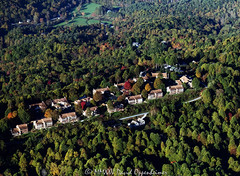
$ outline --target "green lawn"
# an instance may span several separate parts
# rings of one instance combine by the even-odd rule
[[[102,6],[100,5],[95,3],[92,3],[88,4],[84,4],[81,9],[82,10],[80,11],[85,13],[85,17],[91,17],[91,15],[95,10],[96,8]],[[76,12],[76,7],[74,11]]]
[[[92,13],[95,11],[96,7],[99,7],[100,5],[95,3],[92,3],[88,4],[84,4],[81,9],[80,11],[85,13],[84,17],[80,15],[78,15],[73,19],[75,20],[69,19],[69,21],[67,22],[63,22],[56,25],[55,24],[55,28],[57,26],[64,26],[81,25],[87,25],[99,23],[99,20],[92,19],[88,20],[84,18],[89,17],[91,17]],[[77,13],[77,8],[75,8],[74,10],[73,8],[72,14],[73,16],[74,12]],[[102,21],[100,22],[107,23],[111,24],[111,22],[107,21]]]

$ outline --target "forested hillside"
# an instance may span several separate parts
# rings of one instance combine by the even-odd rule
[[[240,100],[240,1],[236,0],[223,1],[219,0],[139,1],[91,1],[100,4],[107,9],[117,6],[120,10],[114,11],[115,17],[112,25],[102,23],[88,26],[55,27],[45,24],[39,25],[11,26],[11,23],[30,18],[54,18],[68,11],[67,7],[71,8],[90,2],[88,1],[40,1],[1,1],[1,7],[0,14],[2,26],[0,60],[0,174],[7,175],[84,175],[86,170],[103,169],[113,169],[114,174],[120,170],[124,172],[149,171],[163,172],[167,175],[238,175],[240,168],[239,158],[240,152],[239,134]],[[124,97],[113,87],[115,83],[127,82],[131,78],[137,78],[140,73],[147,70],[158,72],[167,72],[170,76],[169,80],[159,79],[161,89],[163,83],[167,85],[183,75],[187,75],[193,79],[193,90],[183,83],[184,88],[188,90],[182,94],[170,95],[164,90],[165,95],[163,98],[138,105],[127,106],[124,113],[106,114],[92,118],[88,121],[78,122],[74,124],[58,125],[50,129],[37,131],[14,138],[11,136],[10,129],[21,123],[29,123],[33,118],[28,106],[32,103],[65,97],[72,102],[84,96],[93,96],[92,89],[108,87],[120,97],[112,102],[123,102]],[[132,115],[133,112],[149,112],[145,126],[140,128],[130,128],[124,123],[119,127],[105,126],[105,120],[118,119],[123,115]],[[134,94],[144,94],[141,86],[130,90]],[[53,117],[57,119],[62,110],[52,109]],[[202,99],[189,103],[183,103],[197,95]],[[166,70],[165,65],[176,66],[179,70]],[[149,83],[150,89],[157,86],[153,84]],[[94,100],[90,102],[95,105],[99,103]],[[79,108],[75,106],[75,110],[81,114]]]

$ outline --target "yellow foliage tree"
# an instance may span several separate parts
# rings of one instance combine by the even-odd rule
[[[51,109],[47,109],[45,112],[44,116],[47,118],[52,118],[53,114],[52,116],[53,112]]]
[[[199,69],[197,69],[196,72],[196,77],[199,78],[201,77],[201,73]]]
[[[149,83],[145,85],[145,90],[149,92],[149,90],[150,92],[152,88]]]

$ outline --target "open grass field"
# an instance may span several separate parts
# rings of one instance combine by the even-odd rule
[[[84,12],[84,16],[79,15],[81,14],[76,15],[76,16],[73,20],[71,19],[67,19],[70,21],[66,22],[67,21],[58,24],[54,26],[66,26],[79,25],[83,26],[84,25],[88,25],[93,24],[100,23],[100,21],[95,19],[85,19],[91,17],[92,13],[94,12],[96,8],[100,6],[100,5],[95,3],[91,3],[89,4],[84,4],[81,9],[80,12]],[[73,10],[71,14],[72,14],[73,17],[74,13],[78,14],[77,13],[77,8],[76,8],[74,9]],[[110,23],[112,22],[106,21],[102,21],[101,22],[106,23]]]

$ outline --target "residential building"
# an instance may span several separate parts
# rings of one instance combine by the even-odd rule
[[[114,84],[115,88],[116,87],[121,91],[123,88],[124,90],[124,84],[126,83],[117,83],[119,84]]]
[[[183,85],[174,85],[176,86],[171,86],[167,87],[167,93],[168,91],[170,95],[176,94],[184,92],[184,90]]]
[[[65,123],[74,122],[78,121],[78,120],[77,116],[75,112],[68,112],[70,113],[66,113],[59,115],[59,119],[58,119],[60,123]]]
[[[38,121],[33,121],[33,126],[36,127],[34,128],[39,130],[40,129],[44,129],[45,127],[44,128],[44,123],[40,120],[36,120]]]
[[[169,79],[168,74],[169,73],[162,73],[161,72],[163,78],[165,79]],[[158,78],[158,76],[160,73],[151,73],[152,75],[152,77]]]
[[[145,82],[149,80],[149,77],[147,76],[143,76],[145,77],[142,77],[144,81]]]
[[[74,104],[77,105],[82,102],[83,102],[83,101],[87,103],[91,101],[93,99],[91,97],[87,97],[85,98],[84,98],[77,100],[74,101]]]
[[[28,133],[28,124],[19,124],[21,125],[16,125],[16,128],[13,128],[11,131],[12,135],[15,136],[19,136],[19,135]]]
[[[71,107],[71,106],[68,102],[65,96],[64,98],[58,99],[53,100],[52,102],[52,106],[56,108],[57,109],[65,109]]]
[[[95,94],[97,92],[101,92],[101,94],[103,94],[107,91],[110,91],[109,87],[105,88],[93,89],[93,94]]]
[[[157,89],[159,90],[151,90],[149,94],[148,95],[148,100],[158,99],[163,97],[163,94],[162,89]]]
[[[185,75],[180,78],[180,79],[182,83],[186,83],[187,84],[192,88],[192,79],[189,78]]]
[[[129,104],[140,104],[144,101],[143,100],[141,95],[138,95],[134,96],[130,96],[125,98],[127,99]]]
[[[175,80],[175,81],[177,84],[178,85],[182,85],[182,82],[179,80]]]
[[[17,136],[21,135],[21,131],[17,128],[14,128],[10,130],[12,135],[15,136]]]
[[[33,121],[33,126],[34,124],[35,129],[43,129],[48,128],[53,126],[53,123],[52,118],[43,118],[43,119],[35,121]]]
[[[123,104],[115,105],[114,103],[114,108],[113,109],[109,109],[107,105],[107,109],[108,113],[112,113],[117,112],[124,111],[124,105]]]
[[[94,116],[99,115],[98,112],[98,107],[97,106],[89,108],[90,110],[91,116]],[[83,110],[83,115],[86,116],[87,116],[87,108],[84,112]]]
[[[42,111],[46,110],[47,107],[45,103],[42,101],[41,103],[37,103],[29,105],[29,109],[32,109],[36,111],[38,110],[42,110]]]

